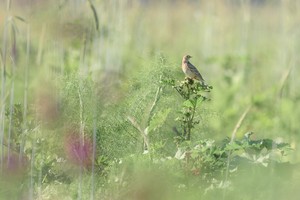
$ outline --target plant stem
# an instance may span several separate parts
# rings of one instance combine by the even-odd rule
[[[252,106],[251,104],[250,107],[249,105],[239,119],[232,133],[231,140],[230,142],[232,143],[235,138],[237,132],[240,127],[246,116],[250,110]]]
[[[188,131],[187,140],[189,141],[191,137],[191,130],[193,127],[193,122],[196,110],[197,102],[196,100],[195,103],[193,103],[192,113],[188,123]]]
[[[150,109],[147,121],[146,127],[148,127],[150,124],[151,119],[153,115],[153,112],[157,104],[157,103],[159,100],[161,96],[161,94],[160,96],[162,90],[162,86],[159,86],[157,89],[156,93],[155,98]],[[162,77],[161,75],[160,78],[160,82],[162,78]]]

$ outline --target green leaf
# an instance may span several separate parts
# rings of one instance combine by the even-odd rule
[[[234,151],[238,150],[242,148],[238,143],[234,142],[232,143],[230,143],[226,145],[225,150],[230,151],[230,150],[234,150]]]
[[[27,21],[23,18],[19,16],[14,16],[14,17],[22,22],[27,23]]]
[[[192,104],[191,100],[187,100],[183,102],[183,107],[188,108],[192,108],[193,106],[193,102]]]
[[[191,156],[191,158],[195,159],[196,158],[200,155],[197,154],[199,153],[195,151],[192,151]]]
[[[150,122],[149,128],[148,130],[149,132],[154,131],[162,126],[165,122],[168,115],[171,110],[170,108],[166,109],[160,111],[153,116]]]

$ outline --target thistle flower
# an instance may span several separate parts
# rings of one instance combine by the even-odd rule
[[[91,140],[87,137],[82,137],[78,132],[74,132],[69,134],[65,137],[64,146],[66,155],[69,161],[75,165],[81,166],[85,168],[87,168],[91,166],[93,157],[93,144]]]

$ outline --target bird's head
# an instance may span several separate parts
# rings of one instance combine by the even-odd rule
[[[190,57],[191,58],[193,57],[189,55],[185,55],[183,58],[184,61],[189,61]]]

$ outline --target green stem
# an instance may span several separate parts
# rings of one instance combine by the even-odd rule
[[[187,83],[188,92],[187,97],[187,99],[190,99],[190,90],[191,90],[189,86],[189,83]]]
[[[195,114],[197,104],[197,100],[195,103],[193,103],[192,113],[190,119],[188,121],[188,127],[187,140],[189,141],[191,137],[191,130],[193,127],[193,122]]]

